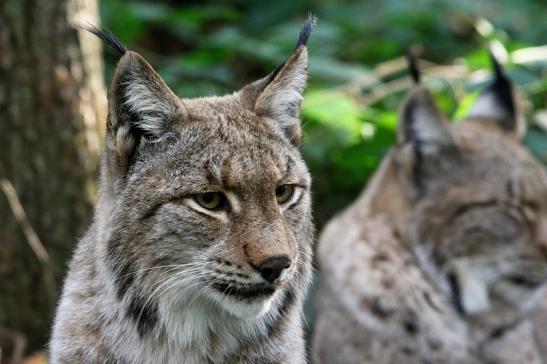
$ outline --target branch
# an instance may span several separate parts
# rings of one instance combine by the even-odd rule
[[[13,214],[16,220],[20,225],[28,243],[40,262],[45,265],[48,265],[50,260],[48,253],[32,227],[29,221],[12,183],[8,180],[3,178],[4,179],[0,179],[0,187],[3,191],[6,197]]]

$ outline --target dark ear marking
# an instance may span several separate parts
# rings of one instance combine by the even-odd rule
[[[400,111],[398,133],[398,144],[402,151],[401,156],[407,160],[401,159],[406,171],[413,181],[417,191],[421,191],[425,186],[429,173],[437,173],[442,170],[446,160],[459,156],[458,151],[450,132],[448,122],[437,107],[431,94],[420,85],[415,85],[409,94]]]
[[[130,165],[132,164],[139,149],[145,143],[166,140],[174,125],[183,119],[185,111],[182,102],[169,88],[158,73],[139,54],[129,51],[110,31],[89,24],[78,26],[93,34],[102,40],[120,56],[108,93],[108,112],[106,142],[106,149],[109,153],[108,164],[116,175],[122,176],[126,174]]]
[[[93,34],[99,38],[120,56],[123,56],[127,51],[127,49],[123,43],[111,32],[105,28],[99,28],[92,24],[80,24],[79,27]]]
[[[292,144],[298,145],[301,137],[299,114],[302,97],[307,81],[307,62],[308,58],[306,44],[317,21],[316,16],[310,15],[303,25],[299,33],[295,50],[289,58],[266,77],[243,88],[240,95],[242,99],[257,115],[269,118],[276,124]]]
[[[409,48],[406,54],[406,58],[409,72],[415,84],[419,84],[421,80],[421,75],[419,69],[417,65],[417,61],[416,57],[410,48]]]
[[[295,47],[295,51],[301,46],[306,46],[308,40],[310,36],[317,24],[318,20],[316,16],[310,13],[307,19],[303,25],[299,33],[296,46]],[[268,75],[264,83],[263,88],[265,88],[270,82],[274,80],[276,76],[279,72],[285,65],[288,62],[286,61],[281,64],[272,72]]]
[[[513,95],[513,89],[512,84],[505,74],[500,64],[492,52],[489,52],[489,54],[494,75],[493,81],[487,90],[493,93],[498,99],[501,107],[503,107],[509,116],[514,119],[516,118],[516,110]],[[511,128],[515,125],[502,125],[502,127]]]
[[[523,120],[519,120],[516,104],[513,95],[513,86],[496,57],[491,52],[489,53],[493,75],[493,79],[486,89],[481,94],[471,109],[467,117],[469,119],[483,119],[494,123],[500,127],[504,131],[520,136],[524,129],[524,125]]]
[[[301,46],[305,46],[313,30],[316,26],[318,20],[316,16],[310,13],[308,16],[308,18],[303,25],[302,28],[299,33],[298,38],[298,40],[295,49]]]
[[[176,123],[183,120],[184,109],[182,103],[153,69],[141,56],[129,50],[118,62],[109,92],[109,110],[108,129],[111,140],[111,148],[115,150],[125,169],[131,162],[131,158],[143,142],[156,142],[169,135]]]

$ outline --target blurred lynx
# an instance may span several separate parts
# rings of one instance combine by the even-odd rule
[[[318,303],[318,319],[313,345],[314,363],[423,364],[539,364],[547,361],[547,303],[544,298],[547,273],[547,177],[543,166],[530,155],[521,144],[523,129],[514,102],[511,84],[493,58],[495,73],[493,82],[480,97],[465,122],[451,124],[443,118],[428,92],[420,85],[417,69],[411,67],[416,82],[401,110],[397,144],[389,153],[363,193],[353,205],[330,222],[321,236],[318,251],[322,271]]]
[[[311,17],[301,30],[295,52],[271,74],[228,96],[180,100],[141,56],[124,48],[111,34],[94,28],[88,29],[103,39],[121,55],[110,89],[106,144],[101,167],[100,194],[93,224],[78,245],[72,261],[55,321],[50,349],[52,363],[305,363],[302,325],[302,302],[309,283],[313,234],[310,203],[310,177],[299,152],[299,110],[307,75],[307,41],[316,20]]]

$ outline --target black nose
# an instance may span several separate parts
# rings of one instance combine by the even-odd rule
[[[264,279],[271,283],[279,277],[283,270],[289,267],[291,263],[287,256],[278,256],[276,257],[272,257],[268,258],[261,263],[258,267],[258,269]]]

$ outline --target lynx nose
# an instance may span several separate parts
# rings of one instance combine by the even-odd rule
[[[289,267],[291,263],[287,256],[277,256],[275,257],[271,257],[266,259],[258,266],[258,270],[264,279],[271,283],[272,283],[279,277],[283,270]]]

